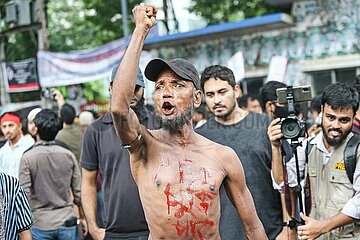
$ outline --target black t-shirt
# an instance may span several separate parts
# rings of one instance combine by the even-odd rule
[[[87,129],[84,136],[83,143],[81,161],[81,167],[90,170],[95,170],[99,169],[101,174],[103,199],[104,206],[103,217],[106,228],[106,236],[111,237],[122,237],[145,236],[149,233],[143,210],[139,196],[138,189],[130,170],[130,159],[128,151],[121,146],[121,142],[116,134],[111,115],[109,112],[102,117],[90,125]],[[140,122],[145,125],[148,129],[155,129],[159,128],[159,123],[150,113],[145,112],[140,119]]]
[[[216,142],[230,147],[235,150],[240,159],[244,169],[247,185],[252,195],[258,215],[263,224],[269,239],[275,239],[282,229],[282,211],[279,191],[273,190],[271,174],[271,144],[267,134],[267,128],[271,121],[271,119],[265,115],[250,112],[245,118],[239,122],[231,125],[223,125],[216,122],[214,118],[210,119],[202,126],[195,130],[200,134]],[[239,215],[227,195],[223,185],[220,191],[221,208],[220,227],[220,235],[222,239],[232,240],[246,239]]]

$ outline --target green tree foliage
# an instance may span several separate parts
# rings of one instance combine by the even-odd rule
[[[122,37],[123,37],[123,29],[121,11],[121,0],[49,0],[47,5],[48,21],[48,26],[50,51],[64,51],[88,49],[99,46]],[[142,2],[139,0],[128,1],[128,13],[130,29],[131,31],[135,25],[131,20],[131,10],[135,4]]]
[[[267,4],[262,0],[253,0],[249,1],[239,0],[223,0],[219,1],[207,0],[192,0],[189,10],[207,20],[209,25],[228,22],[234,21],[241,20],[245,18],[259,16],[271,13],[277,10]]]

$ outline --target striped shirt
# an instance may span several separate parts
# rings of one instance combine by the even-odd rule
[[[0,240],[18,240],[18,233],[30,228],[33,222],[33,219],[29,203],[25,194],[22,187],[17,179],[1,172],[0,173]]]

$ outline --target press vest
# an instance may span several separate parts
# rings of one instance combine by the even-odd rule
[[[310,217],[319,220],[323,220],[328,219],[338,214],[345,205],[349,199],[353,197],[355,193],[353,186],[350,182],[345,169],[344,159],[343,157],[346,144],[353,134],[350,133],[344,142],[337,147],[334,151],[328,162],[324,165],[323,162],[323,154],[317,147],[313,147],[309,155],[308,170],[310,178],[312,201],[312,207]],[[324,235],[317,239],[324,240],[345,239],[350,240],[359,239],[360,233],[360,226],[353,223],[340,228],[338,228]],[[357,153],[357,158],[360,158],[360,149]]]

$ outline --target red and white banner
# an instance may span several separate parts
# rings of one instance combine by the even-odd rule
[[[99,80],[109,80],[112,68],[117,64],[118,64],[126,49],[128,41],[127,39],[123,38],[109,43],[97,48],[87,50],[75,51],[63,53],[56,53],[43,51],[39,51],[37,55],[39,80],[41,87],[50,87],[70,85]]]

